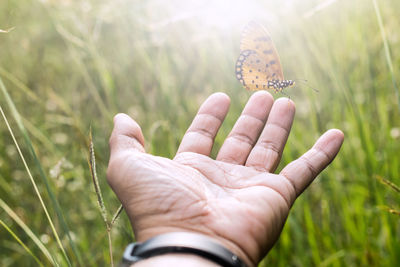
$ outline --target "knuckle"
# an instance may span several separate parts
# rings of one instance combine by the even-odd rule
[[[281,155],[281,152],[277,144],[271,140],[266,139],[262,139],[264,140],[259,141],[259,146],[276,154],[277,154],[278,159]]]
[[[253,146],[255,142],[256,141],[247,134],[245,133],[239,133],[239,132],[230,136],[229,138],[233,138],[232,139],[237,141],[241,143],[245,143],[251,146]]]

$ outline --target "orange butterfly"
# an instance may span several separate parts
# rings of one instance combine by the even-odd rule
[[[247,90],[258,90],[273,89],[277,92],[282,92],[283,89],[294,86],[295,82],[292,80],[285,80],[284,78],[279,56],[269,34],[265,28],[256,22],[250,22],[245,28],[243,32],[240,47],[241,51],[236,63],[236,77]]]

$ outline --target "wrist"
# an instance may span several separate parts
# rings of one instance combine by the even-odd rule
[[[163,234],[177,232],[182,232],[193,233],[203,235],[211,239],[215,242],[222,246],[236,255],[249,267],[257,266],[257,262],[253,261],[253,259],[241,248],[240,244],[236,244],[236,243],[229,240],[218,235],[214,235],[206,231],[197,231],[190,229],[186,229],[171,227],[158,227],[156,228],[148,229],[144,229],[141,231],[135,231],[135,235],[137,242],[144,242],[156,236]]]
[[[220,239],[203,234],[185,231],[185,232],[180,231],[178,232],[174,231],[157,235],[146,240],[138,240],[139,242],[130,244],[124,252],[124,263],[139,262],[157,257],[161,255],[170,257],[158,258],[157,262],[161,260],[164,261],[182,260],[182,257],[175,257],[175,255],[195,255],[211,262],[206,266],[229,266],[235,267],[256,266],[241,255],[244,253],[237,253],[231,249],[230,250],[231,245],[226,246],[227,242],[221,242]],[[150,264],[156,262],[154,259],[147,263]],[[214,263],[213,265],[209,264]]]

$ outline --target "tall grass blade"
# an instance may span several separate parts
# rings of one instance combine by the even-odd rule
[[[79,54],[73,47],[69,47],[69,50],[71,57],[77,65],[77,67],[80,71],[83,78],[87,86],[87,88],[91,95],[93,100],[95,101],[99,108],[99,111],[107,118],[111,119],[111,115],[106,111],[110,110],[106,107],[106,105],[97,88],[95,83],[92,78],[89,71],[83,61]]]
[[[73,111],[71,107],[69,105],[63,98],[56,94],[53,90],[49,89],[49,96],[53,102],[54,101],[60,108],[64,112],[72,119],[73,123],[71,123],[71,126],[75,129],[78,136],[80,140],[86,148],[88,144],[86,136],[83,132],[82,130],[83,128],[82,123]]]
[[[374,5],[375,12],[377,17],[379,27],[381,35],[384,45],[385,55],[386,59],[389,69],[391,75],[392,81],[394,87],[397,100],[397,104],[399,111],[400,109],[400,95],[395,76],[394,71],[393,65],[390,52],[389,45],[384,28],[380,10],[376,0],[372,0]]]
[[[29,253],[40,266],[45,266],[42,263],[33,253],[18,237],[4,222],[0,219],[0,223],[13,237],[25,250]]]
[[[43,101],[42,102],[38,96],[37,98],[37,95],[33,93],[31,89],[29,88],[22,82],[11,73],[6,70],[0,66],[0,75],[1,75],[8,80],[13,84],[31,99],[37,103],[41,104]]]
[[[24,231],[32,240],[39,248],[42,252],[47,258],[54,266],[59,266],[59,265],[56,261],[51,255],[49,251],[47,249],[39,239],[31,230],[19,217],[0,197],[0,206]]]
[[[68,228],[62,215],[62,213],[54,194],[50,187],[46,176],[37,157],[29,137],[22,123],[22,120],[10,96],[9,95],[1,78],[0,79],[0,88],[6,99],[6,101],[21,132],[22,132],[25,142],[29,149],[34,160],[35,164],[39,170],[41,178],[45,185],[47,191],[58,216],[62,226],[68,237],[70,244],[77,257],[79,262],[80,258],[70,236]],[[50,216],[47,208],[42,198],[24,157],[16,140],[12,130],[4,113],[0,105],[0,110],[9,131],[20,156],[27,171],[35,191],[43,208],[53,233],[60,248],[69,266],[71,266],[71,263],[67,254],[62,244],[53,222]]]
[[[325,0],[325,1],[317,5],[313,8],[307,12],[302,16],[305,18],[309,18],[311,17],[318,12],[319,12],[324,9],[336,2],[338,0]]]
[[[49,137],[43,134],[36,126],[31,123],[28,119],[22,118],[23,122],[24,125],[33,138],[31,139],[36,139],[45,149],[54,155],[58,152],[56,146],[51,142]]]

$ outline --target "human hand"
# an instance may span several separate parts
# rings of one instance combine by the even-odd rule
[[[271,95],[263,90],[253,94],[223,145],[214,161],[210,156],[216,134],[228,111],[230,100],[224,93],[213,94],[204,102],[185,135],[173,160],[148,154],[144,150],[144,138],[138,124],[125,114],[118,114],[114,119],[114,129],[110,138],[110,146],[111,152],[107,175],[109,183],[122,203],[130,219],[137,241],[144,241],[161,233],[186,231],[204,234],[214,239],[240,257],[250,266],[255,266],[266,254],[277,240],[287,217],[289,211],[295,200],[322,170],[334,159],[340,148],[343,141],[343,133],[338,130],[330,130],[321,136],[312,148],[298,159],[290,163],[278,174],[273,173],[278,165],[294,118],[295,108],[293,101],[283,98],[274,101]]]

